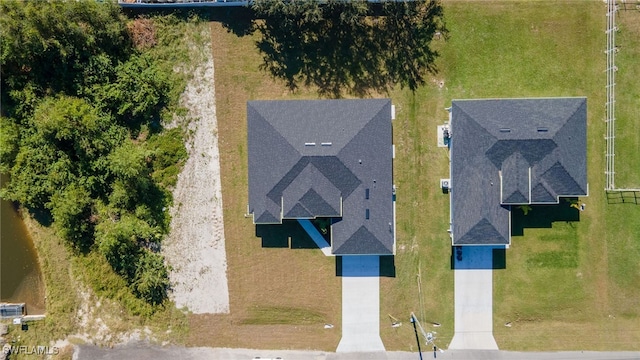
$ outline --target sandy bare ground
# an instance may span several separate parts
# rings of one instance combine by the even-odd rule
[[[226,271],[227,266],[225,246],[220,175],[220,169],[215,102],[214,75],[213,57],[210,51],[205,51],[203,63],[190,73],[194,75],[187,85],[181,99],[182,105],[188,109],[187,119],[176,123],[188,131],[186,145],[189,156],[180,174],[173,194],[174,204],[170,211],[172,217],[170,234],[163,244],[162,250],[167,262],[172,268],[170,275],[172,289],[170,296],[179,308],[185,307],[193,313],[229,313],[229,298]],[[202,49],[211,49],[208,43]]]

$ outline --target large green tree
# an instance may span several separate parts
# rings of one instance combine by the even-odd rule
[[[101,85],[93,85],[91,95],[95,102],[102,105],[106,111],[110,112],[121,123],[133,130],[138,131],[141,125],[158,120],[160,111],[167,103],[170,85],[168,76],[157,67],[149,56],[143,55],[134,55],[129,59],[115,67],[116,74],[112,82]]]
[[[88,1],[61,1],[41,2],[1,1],[0,6],[0,35],[2,39],[0,51],[2,86],[10,91],[3,91],[3,107],[10,112],[29,112],[28,104],[38,97],[51,93],[79,94],[86,88],[91,86],[90,82],[102,82],[104,75],[113,76],[115,73],[110,68],[131,53],[132,48],[123,17],[117,5],[111,2],[101,3]],[[101,75],[96,79],[96,72]]]
[[[165,210],[171,200],[167,186],[174,184],[180,165],[187,156],[179,129],[163,132],[160,117],[172,95],[179,93],[172,69],[162,65],[161,59],[132,47],[126,19],[114,3],[62,1],[36,2],[0,1],[0,54],[2,115],[0,119],[0,172],[9,174],[10,181],[0,192],[0,196],[19,203],[28,210],[37,212],[42,219],[52,220],[57,233],[78,253],[98,252],[129,285],[129,293],[153,305],[160,304],[165,300],[169,277],[162,256],[154,251],[168,230],[169,218]]]
[[[21,141],[15,159],[4,165],[10,167],[11,180],[4,192],[5,197],[31,207],[38,208],[51,207],[49,203],[53,194],[58,191],[62,191],[71,183],[79,183],[93,196],[104,189],[106,165],[103,158],[119,143],[126,137],[126,130],[114,126],[109,117],[99,112],[85,100],[67,96],[45,98],[36,108],[33,116],[23,119],[19,128]],[[8,127],[18,125],[14,123]]]
[[[19,127],[11,120],[5,117],[0,117],[0,173],[8,173],[10,170],[9,164],[13,163],[17,154],[19,143]]]

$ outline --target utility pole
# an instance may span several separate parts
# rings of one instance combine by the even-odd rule
[[[410,320],[413,325],[417,343],[419,354],[420,360],[423,360],[421,349],[420,342],[416,326],[416,320],[413,313],[412,312]]]

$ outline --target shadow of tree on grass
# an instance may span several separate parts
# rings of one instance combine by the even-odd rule
[[[447,31],[443,19],[443,9],[437,0],[409,2],[388,2],[373,7],[364,2],[348,2],[330,1],[321,5],[314,1],[302,2],[260,1],[253,6],[257,18],[263,19],[256,22],[256,29],[262,34],[256,44],[263,57],[262,69],[267,71],[275,78],[284,80],[289,88],[294,90],[301,85],[318,87],[320,94],[329,97],[341,97],[344,92],[359,96],[367,95],[372,92],[388,92],[395,84],[414,90],[425,82],[427,74],[437,72],[434,62],[439,53],[430,46],[435,36],[446,36]]]

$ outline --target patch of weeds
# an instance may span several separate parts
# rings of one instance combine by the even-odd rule
[[[311,324],[320,324],[324,322],[325,316],[318,312],[309,309],[288,307],[266,306],[255,306],[249,309],[249,316],[240,322],[245,325],[265,325],[288,324],[306,325]]]
[[[166,188],[175,186],[179,172],[187,157],[187,152],[183,140],[182,132],[179,128],[175,128],[151,137],[147,142],[147,148],[152,152],[153,179]]]
[[[548,251],[539,253],[533,255],[527,260],[527,264],[532,267],[543,268],[554,268],[558,269],[563,268],[578,268],[578,255],[576,251]]]

